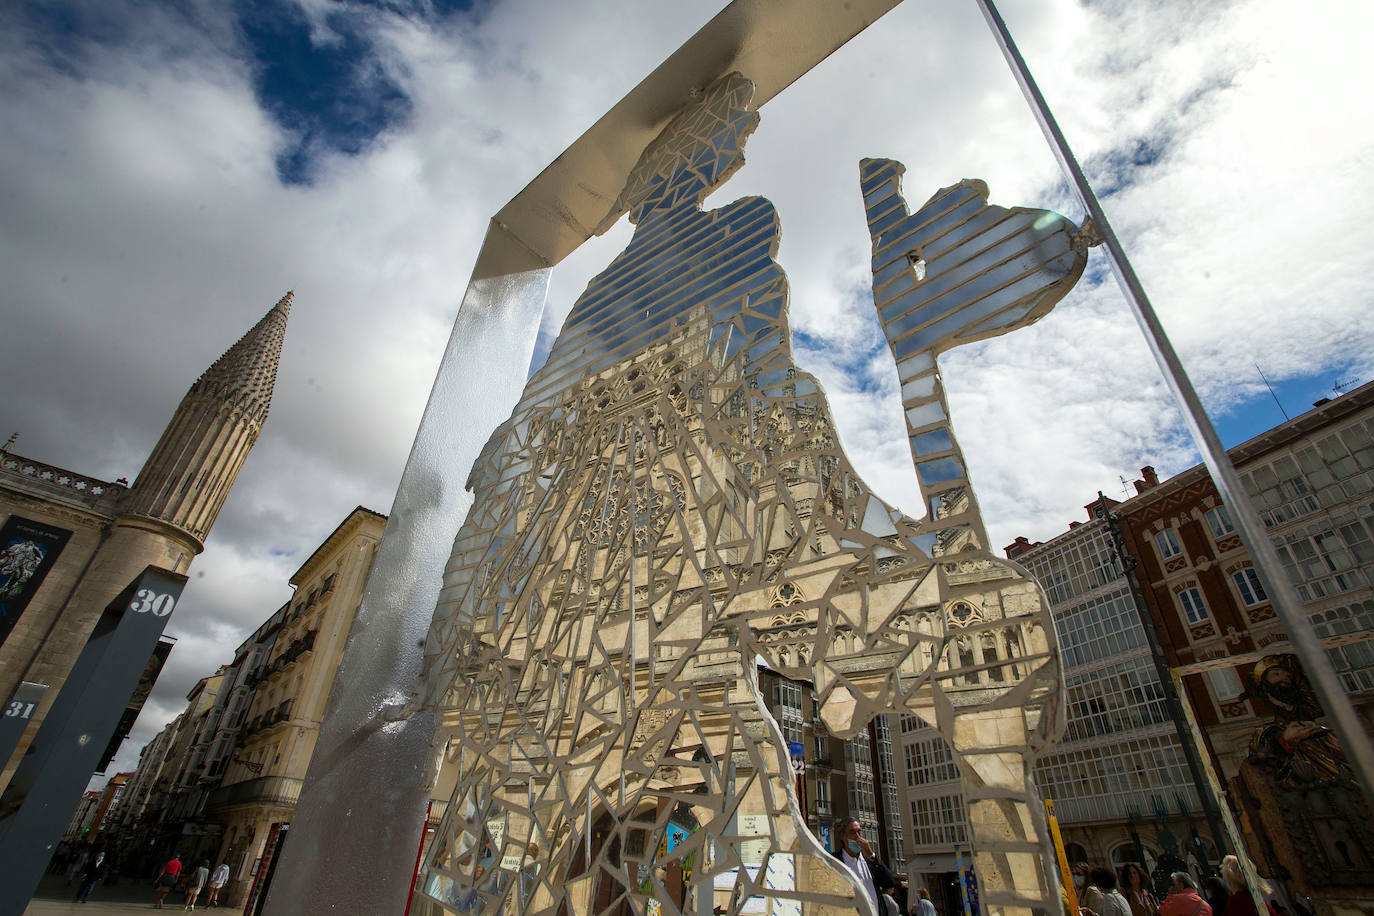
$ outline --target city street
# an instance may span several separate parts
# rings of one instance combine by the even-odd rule
[[[76,886],[67,886],[61,876],[47,875],[43,879],[35,896],[25,911],[25,916],[57,916],[61,914],[81,913],[87,916],[114,916],[118,914],[141,913],[153,910],[154,895],[152,882],[123,879],[116,885],[99,885],[92,893],[88,903],[82,904],[73,900],[76,892]],[[173,893],[166,898],[164,912],[183,911],[184,895]],[[213,912],[233,912],[229,907],[209,908]],[[199,904],[196,911],[208,909]]]

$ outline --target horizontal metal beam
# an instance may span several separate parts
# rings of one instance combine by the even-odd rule
[[[694,94],[734,70],[755,83],[754,106],[760,107],[898,4],[899,0],[848,0],[844,3],[809,0],[734,0],[688,40],[552,162],[492,218],[505,232],[489,234],[474,271],[474,279],[555,265],[595,234],[596,227],[611,216],[616,200],[641,153]]]

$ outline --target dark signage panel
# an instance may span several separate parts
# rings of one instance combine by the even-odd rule
[[[123,713],[112,737],[94,772],[103,774],[133,727],[174,645],[172,639],[160,639],[151,657],[150,657],[138,684]]]
[[[138,685],[186,582],[187,577],[149,566],[102,613],[87,642],[0,800],[0,861],[5,862],[5,880],[0,883],[0,916],[21,916],[83,792]]]
[[[48,685],[22,681],[0,711],[0,760],[8,760],[36,712],[47,689]]]

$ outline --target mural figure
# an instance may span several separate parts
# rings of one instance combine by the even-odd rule
[[[0,598],[9,599],[20,595],[40,566],[46,552],[32,540],[24,539],[16,539],[0,551]]]
[[[491,437],[467,482],[476,499],[454,546],[427,648],[427,702],[444,710],[445,743],[436,779],[452,792],[418,886],[434,912],[561,914],[868,913],[858,882],[806,829],[797,807],[787,747],[757,688],[758,663],[813,687],[827,729],[852,737],[879,713],[916,713],[941,729],[961,767],[983,907],[994,913],[1049,911],[1041,803],[1030,779],[1034,758],[1063,731],[1062,678],[1045,598],[1016,564],[992,557],[949,421],[934,357],[945,349],[1019,328],[1046,314],[1083,271],[1084,241],[1069,222],[1048,211],[994,208],[981,181],[954,184],[912,214],[901,197],[899,163],[866,159],[861,175],[874,251],[875,302],[898,364],[910,441],[929,517],[911,520],[870,492],[841,451],[825,394],[791,357],[786,278],[776,262],[779,220],[769,201],[750,196],[705,212],[700,202],[743,164],[743,142],[758,124],[749,81],[735,73],[717,82],[675,117],[645,152],[602,228],[627,212],[636,229],[629,245],[583,292],[512,415]]]

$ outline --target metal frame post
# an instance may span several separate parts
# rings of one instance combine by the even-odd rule
[[[976,0],[1068,180],[1103,242],[1112,270],[1170,388],[1211,477],[1236,526],[1309,679],[1352,765],[1367,801],[1374,807],[1374,748],[1345,692],[1293,587],[1284,574],[1267,532],[1245,493],[1237,473],[1100,204],[1060,130],[992,0]]]

